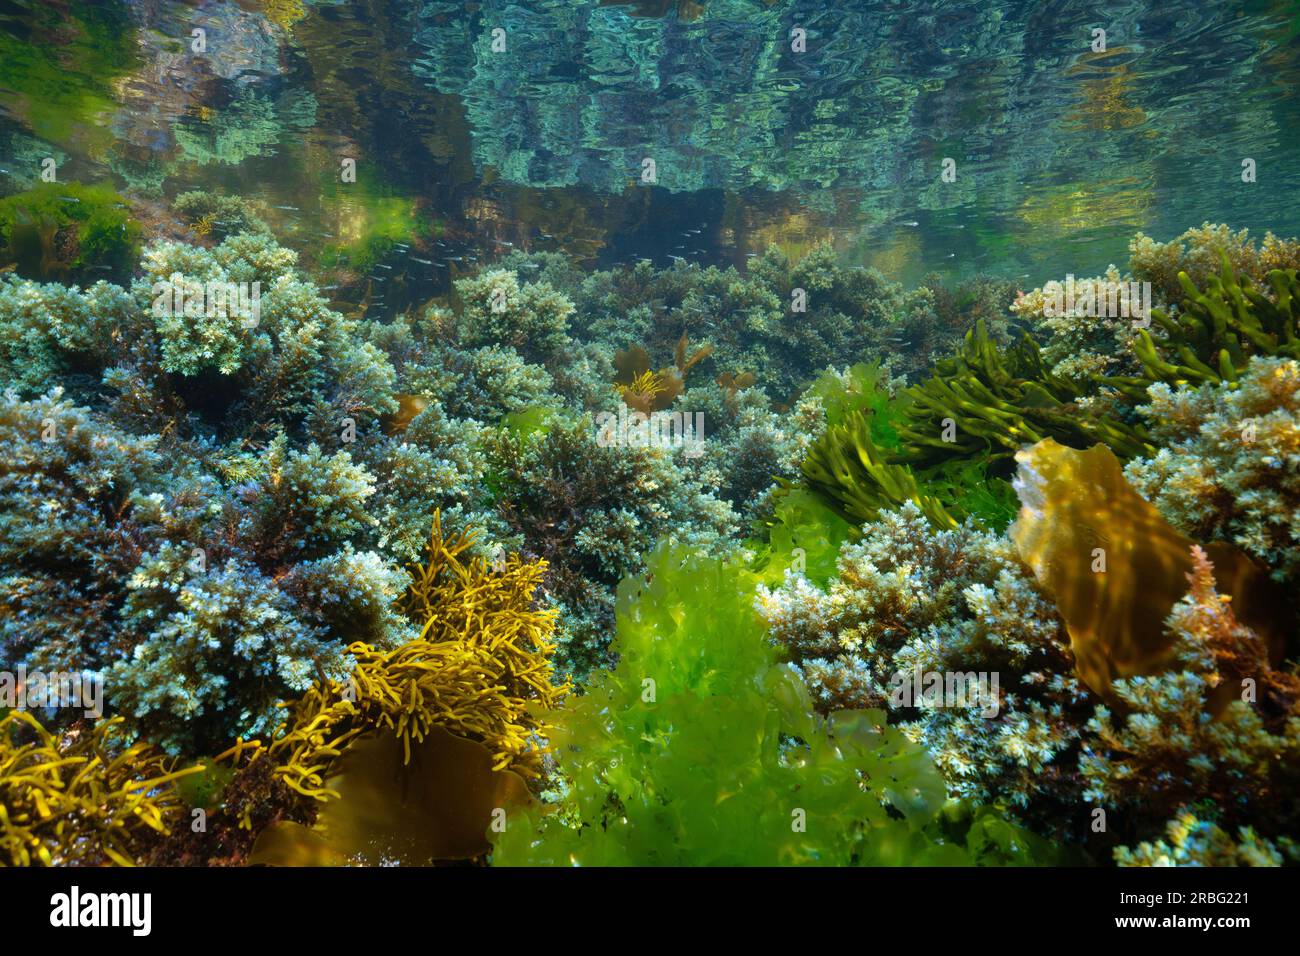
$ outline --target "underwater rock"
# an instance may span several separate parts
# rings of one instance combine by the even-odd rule
[[[1047,439],[1017,453],[1019,469],[1014,485],[1021,499],[1020,515],[1008,531],[1022,558],[1053,597],[1067,626],[1079,676],[1095,693],[1109,698],[1113,680],[1157,673],[1171,665],[1174,639],[1164,628],[1165,618],[1187,591],[1187,574],[1193,570],[1193,540],[1178,532],[1125,480],[1118,458],[1102,444],[1080,451]],[[1267,575],[1237,548],[1214,541],[1204,546],[1215,568],[1221,593],[1231,595],[1239,619],[1266,639],[1275,662],[1283,647],[1277,611],[1283,602]]]

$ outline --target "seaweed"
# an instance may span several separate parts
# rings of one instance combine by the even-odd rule
[[[584,696],[570,700],[555,716],[556,761],[571,785],[556,808],[530,810],[494,837],[493,865],[817,865],[958,864],[972,862],[968,851],[938,835],[945,785],[927,754],[887,724],[881,711],[839,712],[824,720],[816,716],[806,687],[794,671],[780,662],[752,603],[757,577],[738,563],[701,557],[665,543],[647,560],[647,573],[619,584],[616,669],[592,674]]]
[[[924,493],[912,472],[906,465],[890,463],[885,453],[877,448],[871,437],[871,419],[860,410],[848,413],[842,424],[832,425],[811,449],[801,467],[803,475],[810,487],[835,502],[846,516],[860,523],[874,519],[881,509],[893,507],[906,501],[915,502],[931,522],[942,528],[956,527],[958,522],[936,497]]]
[[[1164,334],[1158,342],[1146,329],[1140,331],[1134,347],[1146,375],[1142,376],[1112,377],[1102,380],[1135,399],[1145,399],[1148,386],[1159,381],[1171,385],[1236,384],[1253,356],[1300,359],[1300,280],[1295,269],[1268,271],[1266,290],[1256,289],[1247,276],[1238,277],[1224,253],[1221,275],[1207,277],[1204,290],[1197,288],[1185,271],[1178,274],[1185,295],[1176,311],[1152,309],[1151,318]]]
[[[1016,484],[1022,507],[1009,533],[1024,561],[1054,600],[1068,628],[1078,674],[1094,692],[1108,699],[1115,680],[1159,673],[1172,664],[1175,641],[1162,625],[1176,602],[1186,593],[1187,574],[1193,569],[1192,540],[1174,529],[1125,479],[1116,455],[1100,444],[1079,452],[1048,439],[1016,455],[1020,468]],[[1285,601],[1264,572],[1235,547],[1217,541],[1204,546],[1218,571],[1220,590],[1231,595],[1239,618],[1266,639],[1276,662],[1285,644]]]
[[[508,817],[533,801],[523,777],[495,766],[491,752],[480,743],[455,735],[436,725],[414,746],[405,749],[391,734],[373,733],[349,745],[333,764],[327,783],[332,797],[322,805],[313,828],[294,821],[278,821],[260,832],[247,861],[253,865],[310,866],[360,864],[417,866],[482,857],[491,848],[486,835],[491,824],[508,824]]]
[[[638,346],[616,352],[614,362],[618,375],[615,381],[615,390],[628,407],[645,413],[668,409],[685,390],[685,377],[688,372],[712,353],[714,347],[706,345],[688,354],[688,336],[684,332],[675,347],[673,364],[654,372],[650,368],[650,355],[645,348]],[[728,386],[736,390],[746,386],[737,383],[735,375],[726,381]]]
[[[0,266],[15,263],[19,275],[42,281],[87,281],[91,278],[128,278],[140,255],[142,227],[131,215],[125,200],[107,184],[89,185],[73,182],[42,183],[24,192],[0,199]]]
[[[355,738],[381,728],[395,735],[407,756],[435,725],[481,741],[489,748],[495,768],[514,767],[534,777],[541,761],[537,741],[545,726],[535,716],[535,707],[552,708],[569,689],[552,683],[551,663],[554,611],[532,609],[533,595],[546,569],[545,562],[523,562],[513,555],[495,570],[482,559],[461,557],[474,542],[472,532],[443,537],[439,516],[435,514],[427,563],[417,568],[403,607],[421,626],[419,638],[386,652],[358,643],[347,649],[355,667],[347,680],[322,679],[289,707],[290,716],[268,748],[286,782],[302,795],[322,800],[332,794],[324,782],[325,772]]]
[[[1050,438],[1070,447],[1081,448],[1102,442],[1126,459],[1153,451],[1141,428],[1104,413],[1090,414],[1079,402],[1085,395],[1084,387],[1046,370],[1037,344],[1026,334],[1011,348],[1001,349],[981,320],[968,334],[954,355],[936,362],[934,372],[926,381],[907,390],[912,401],[906,422],[898,427],[904,450],[901,459],[914,466],[933,466],[954,458],[1008,459],[1023,447]]]
[[[35,717],[24,711],[14,711],[0,718],[0,858],[15,866],[134,865],[180,818],[184,805],[176,789],[178,780],[201,771],[198,767],[177,769],[174,762],[146,743],[129,743],[119,719],[105,720],[66,737],[48,731]]]

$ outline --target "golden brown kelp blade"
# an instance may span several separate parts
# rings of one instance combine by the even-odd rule
[[[493,770],[493,756],[485,746],[434,726],[421,742],[412,745],[408,764],[400,739],[382,731],[351,744],[337,763],[337,772],[328,779],[327,786],[339,795],[323,804],[315,828],[279,823],[260,834],[249,863],[286,866],[340,865],[346,862],[370,865],[397,863],[414,866],[480,857],[490,849],[487,833],[497,811],[509,813],[532,800],[523,778],[509,770]]]
[[[689,345],[687,333],[683,333],[675,348],[674,355],[674,363],[677,371],[684,378],[685,374],[697,364],[712,354],[713,350],[713,345],[706,345],[687,356]]]
[[[430,400],[424,396],[409,394],[400,394],[395,396],[398,402],[398,411],[385,421],[387,434],[394,435],[403,432],[409,425],[412,420],[429,406]]]
[[[1022,504],[1010,534],[1022,558],[1053,597],[1068,629],[1079,676],[1094,692],[1106,697],[1115,679],[1159,672],[1170,665],[1173,640],[1163,624],[1177,601],[1187,594],[1194,542],[1174,529],[1124,478],[1118,458],[1102,444],[1077,451],[1048,438],[1018,453],[1019,474],[1015,484]],[[1231,595],[1236,617],[1266,640],[1275,661],[1281,656],[1284,603],[1277,588],[1257,566],[1233,546],[1213,542],[1204,547],[1214,566],[1220,594]]]
[[[329,844],[323,836],[312,828],[296,822],[281,820],[265,828],[258,836],[247,862],[253,866],[315,867],[347,865],[345,858]]]
[[[317,825],[330,844],[351,858],[359,858],[372,865],[395,859],[407,865],[425,865],[433,861],[469,859],[488,852],[487,832],[495,809],[510,810],[531,801],[524,779],[510,770],[494,771],[492,754],[482,744],[457,736],[437,726],[412,750],[410,764],[404,764],[402,744],[394,736],[382,733],[353,745],[339,762],[340,773],[328,783],[341,797],[324,804]]]

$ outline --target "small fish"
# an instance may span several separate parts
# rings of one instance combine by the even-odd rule
[[[288,205],[277,205],[272,207],[274,208],[283,210],[296,211],[300,211],[299,207]]]
[[[906,227],[915,227],[919,226],[919,221],[903,221],[899,224]]]
[[[435,264],[430,260],[422,259],[414,256],[410,256],[411,261],[422,265],[431,266]]]

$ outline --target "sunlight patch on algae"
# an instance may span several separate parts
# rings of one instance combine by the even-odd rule
[[[1139,179],[1127,178],[1086,184],[1046,185],[1030,190],[1018,210],[1018,218],[1028,226],[1051,239],[1062,239],[1078,233],[1121,225],[1139,229],[1144,227],[1153,203],[1149,191]]]
[[[1039,582],[1052,595],[1067,626],[1079,676],[1095,693],[1109,698],[1114,680],[1161,672],[1173,664],[1175,637],[1163,626],[1175,604],[1186,594],[1188,574],[1193,571],[1193,540],[1176,531],[1124,478],[1119,460],[1103,444],[1077,451],[1047,439],[1017,453],[1019,468],[1015,486],[1022,502],[1018,518],[1008,531],[1020,554]],[[1279,603],[1269,578],[1235,547],[1215,541],[1203,546],[1214,566],[1221,593],[1231,595],[1238,618],[1268,641],[1275,659],[1281,650]]]
[[[307,10],[301,0],[265,0],[264,11],[267,18],[287,32],[291,32],[293,25],[307,15]]]
[[[1106,132],[1137,127],[1145,123],[1149,117],[1140,105],[1133,105],[1139,81],[1138,76],[1126,62],[1111,66],[1106,63],[1111,58],[1138,52],[1124,47],[1114,47],[1102,54],[1090,53],[1082,56],[1079,63],[1069,71],[1069,75],[1083,77],[1080,87],[1080,101],[1077,107],[1067,118],[1067,124],[1075,129],[1093,132]]]

